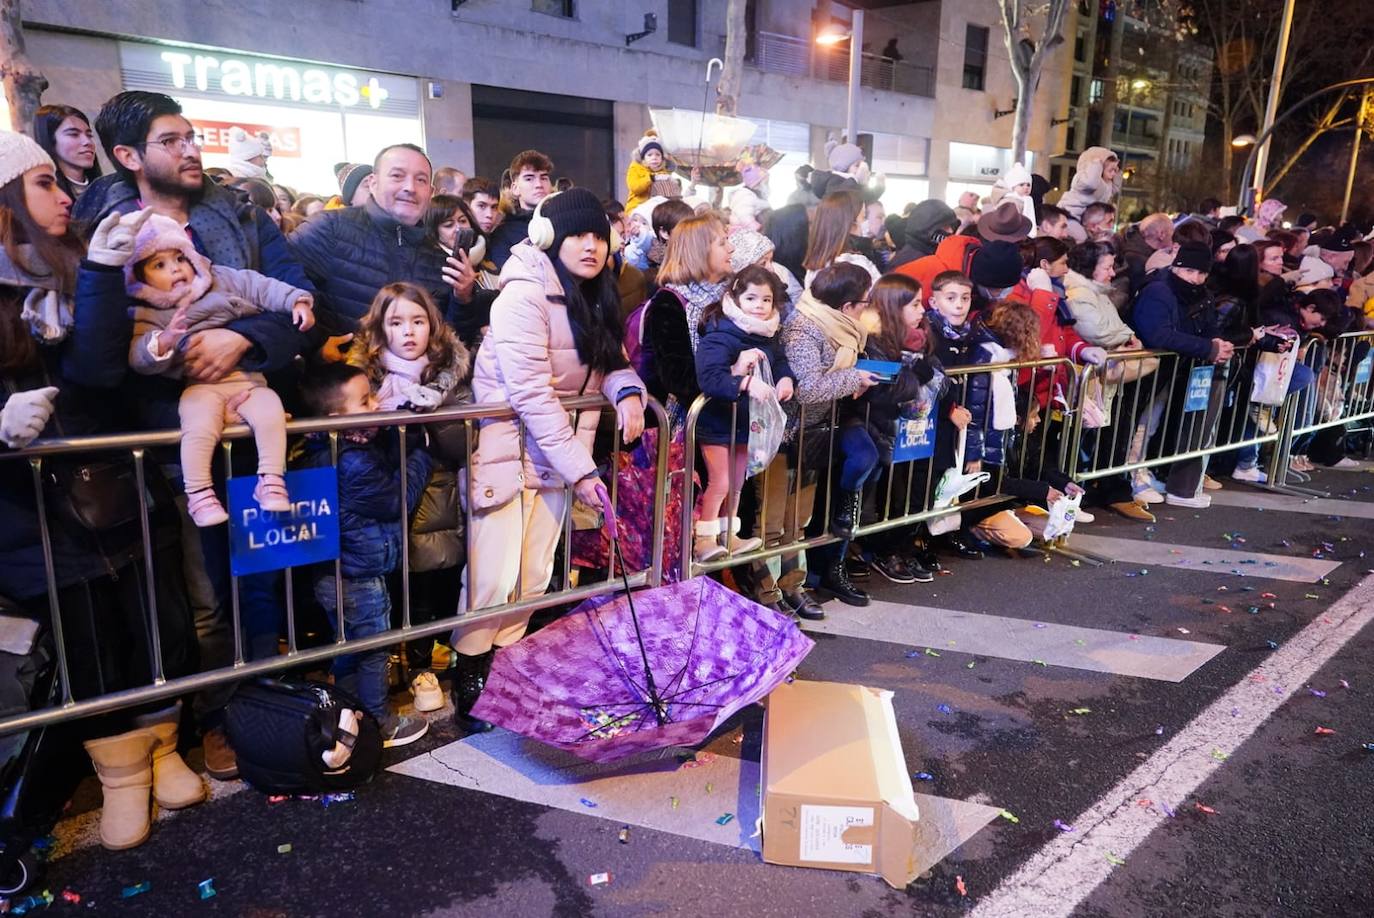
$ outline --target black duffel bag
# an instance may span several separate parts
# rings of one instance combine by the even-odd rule
[[[261,678],[240,685],[227,706],[225,729],[237,758],[240,776],[253,787],[268,794],[313,794],[349,790],[370,781],[378,769],[383,746],[379,725],[355,696],[329,683]],[[356,734],[347,729],[350,721],[356,724]],[[357,716],[344,715],[350,709]]]

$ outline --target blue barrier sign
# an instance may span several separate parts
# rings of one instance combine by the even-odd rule
[[[1210,394],[1214,371],[1214,367],[1210,365],[1196,367],[1191,371],[1188,380],[1185,401],[1183,411],[1187,413],[1206,409],[1210,400]]]
[[[893,452],[893,463],[899,463],[931,458],[934,452],[935,426],[932,418],[927,415],[915,418],[898,418],[897,423],[896,435]]]
[[[292,506],[291,511],[275,512],[262,511],[252,496],[258,477],[247,476],[230,479],[228,484],[230,528],[231,572],[237,576],[337,559],[339,554],[338,490],[336,468],[330,466],[287,472],[284,478]]]
[[[1371,362],[1373,355],[1367,355],[1356,365],[1354,379],[1355,385],[1367,383],[1371,380]]]

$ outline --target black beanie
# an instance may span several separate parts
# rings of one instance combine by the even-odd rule
[[[1001,289],[1013,286],[1021,280],[1023,265],[1018,246],[1014,243],[999,241],[989,241],[983,243],[973,255],[970,267],[970,278],[977,285],[991,289]]]
[[[596,233],[600,238],[609,239],[611,230],[610,222],[600,201],[594,193],[585,188],[575,187],[566,191],[546,197],[539,207],[540,214],[551,222],[557,239],[589,232]]]
[[[1201,243],[1189,242],[1181,245],[1172,262],[1172,266],[1197,270],[1206,273],[1211,271],[1213,259],[1210,247]]]

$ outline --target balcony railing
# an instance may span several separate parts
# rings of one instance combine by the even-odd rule
[[[757,32],[752,35],[747,63],[762,71],[793,76],[808,77],[842,83],[848,81],[849,65],[848,49],[817,47],[805,39],[771,32]],[[879,55],[864,53],[861,61],[860,84],[871,88],[933,98],[935,84],[933,67],[921,66],[890,60]]]

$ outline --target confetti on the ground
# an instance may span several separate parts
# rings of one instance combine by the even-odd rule
[[[679,799],[675,796],[671,796],[670,799],[671,808],[674,810],[678,809],[679,805]]]
[[[1086,646],[1086,642],[1081,639],[1077,639],[1073,642],[1079,646]]]
[[[205,900],[213,897],[218,894],[213,884],[213,878],[208,878],[197,884],[200,899]]]
[[[1211,753],[1211,757],[1218,761],[1224,761],[1229,758],[1229,754],[1224,752],[1220,749],[1214,748]]]
[[[610,883],[612,878],[609,872],[590,874],[588,884],[592,886],[604,885]]]
[[[292,852],[292,845],[288,842],[283,844],[279,844],[276,849],[278,854],[286,854]]]
[[[1163,735],[1164,731],[1163,725],[1159,725],[1155,730],[1155,735]]]
[[[1107,861],[1115,866],[1125,866],[1125,860],[1110,852],[1104,854]]]
[[[1033,627],[1037,629],[1042,629],[1048,626],[1044,623],[1033,623]]]
[[[957,892],[963,897],[967,897],[967,887],[961,875],[956,875],[956,884],[955,884]]]
[[[1084,707],[1072,709],[1067,713],[1073,715],[1086,715],[1092,713],[1090,708]]]
[[[69,888],[64,888],[60,895],[63,901],[70,904],[79,905],[82,899],[80,894]]]
[[[1176,630],[1180,633],[1185,634],[1191,634],[1190,630],[1179,626]]]
[[[971,669],[975,667],[975,665],[976,661],[970,661],[966,666],[967,669]]]
[[[709,782],[705,786],[706,793],[710,794],[713,790],[713,783]]]
[[[1315,735],[1334,735],[1337,731],[1331,728],[1318,726],[1314,731]]]
[[[630,828],[627,826],[622,826],[618,834],[618,839],[620,844],[629,844]]]
[[[947,704],[941,704],[937,706],[937,711],[943,714],[951,714],[953,709]]]
[[[1340,686],[1344,689],[1349,689],[1350,685],[1347,680],[1343,679],[1339,681]]]
[[[1062,832],[1071,833],[1075,831],[1075,827],[1066,823],[1056,818],[1053,823],[1054,827]]]
[[[134,885],[125,887],[121,891],[121,898],[131,898],[151,891],[151,881],[144,881]]]
[[[1015,824],[1019,823],[1019,818],[1006,809],[1002,809],[999,814],[999,816]]]
[[[729,824],[735,817],[733,813],[726,812],[715,820],[716,824],[723,826]]]
[[[1305,599],[1314,600],[1320,598],[1319,594],[1311,593],[1307,593],[1303,595]]]
[[[1160,806],[1164,811],[1170,818],[1175,818],[1175,812],[1166,804],[1160,801]]]
[[[1266,643],[1269,649],[1273,650],[1277,650],[1279,646],[1277,642],[1269,639]]]
[[[1309,692],[1314,696],[1319,698],[1323,698],[1327,697],[1327,692],[1317,689],[1313,688],[1309,688]]]
[[[355,792],[339,792],[335,793],[324,794],[320,798],[321,802],[326,808],[337,803],[350,802],[355,799]]]
[[[1204,813],[1211,815],[1214,815],[1218,812],[1214,809],[1201,803],[1196,803],[1194,808]]]
[[[924,652],[926,656],[939,657],[940,655],[938,652],[930,648],[925,648]]]
[[[932,774],[925,772],[919,772],[914,774],[914,777],[919,780],[927,781],[931,781],[934,779]]]
[[[597,808],[598,804],[590,799],[583,797],[585,798],[580,798],[580,802],[584,807],[593,808]]]
[[[912,650],[905,653],[905,657],[909,659],[914,658],[921,656],[921,652],[918,650]]]
[[[1362,748],[1367,751],[1374,752],[1374,743],[1363,743]]]
[[[1047,668],[1047,664],[1045,661],[1038,659],[1034,659],[1031,661],[1034,665],[1038,665]]]

